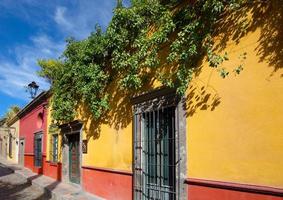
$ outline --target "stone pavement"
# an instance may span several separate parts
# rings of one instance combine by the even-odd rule
[[[0,159],[0,167],[2,166],[2,170],[0,168],[0,176],[4,178],[8,175],[8,179],[15,180],[15,181],[20,180],[20,185],[15,189],[21,191],[20,196],[9,196],[6,198],[2,197],[3,194],[1,190],[5,191],[6,186],[9,191],[11,186],[17,185],[17,183],[7,181],[0,185],[0,199],[7,200],[21,199],[30,200],[43,200],[47,199],[56,200],[102,200],[102,198],[98,197],[82,191],[80,187],[65,183],[59,182],[53,179],[43,175],[39,175],[34,173],[30,170],[19,166],[19,165],[8,162],[6,160]],[[1,175],[1,170],[2,172],[4,176]],[[0,182],[2,181],[0,177]]]
[[[40,200],[51,199],[41,190],[40,190],[31,184],[28,180],[17,174],[13,172],[14,171],[1,164],[0,165],[0,199],[3,200]]]

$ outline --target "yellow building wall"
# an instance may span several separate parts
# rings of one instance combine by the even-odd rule
[[[58,134],[58,162],[62,162],[62,135],[59,129],[57,130],[53,130],[55,129],[50,128],[50,125],[52,125],[52,119],[53,121],[51,114],[52,107],[51,104],[51,99],[50,97],[49,102],[47,118],[47,124],[46,145],[46,160],[48,161],[52,161],[52,159],[50,157],[50,153],[52,150],[52,145],[54,145],[50,142],[53,134]]]
[[[78,110],[78,115],[75,119],[83,123],[82,132],[82,140],[88,140],[87,147],[89,152],[85,153],[82,153],[82,166],[86,166],[106,168],[117,170],[131,171],[132,165],[132,125],[131,121],[132,117],[132,111],[128,96],[124,96],[122,92],[117,88],[117,84],[112,84],[116,86],[110,86],[109,92],[112,96],[110,101],[112,109],[101,119],[98,122],[91,118],[88,110],[82,105]],[[50,153],[52,146],[49,139],[52,137],[52,133],[57,133],[49,129],[52,122],[52,117],[51,113],[52,109],[52,99],[50,99],[50,104],[48,108],[47,127],[47,137],[46,156],[46,160],[51,161]],[[62,133],[58,130],[59,135],[58,140],[58,161],[62,163]]]
[[[279,1],[271,1],[259,7],[252,7],[244,10],[245,14],[248,13],[249,18],[247,31],[242,38],[238,36],[241,23],[240,15],[234,17],[228,16],[226,25],[221,28],[221,32],[214,37],[218,44],[222,44],[222,53],[227,52],[230,58],[221,65],[231,72],[224,80],[217,70],[209,67],[207,61],[203,60],[199,74],[195,76],[187,93],[187,142],[188,154],[187,161],[188,169],[187,173],[189,178],[195,178],[270,186],[283,188],[283,108],[282,104],[283,100],[283,4]],[[235,75],[231,70],[241,63],[238,55],[247,52],[247,58],[244,62],[243,70],[239,75]]]
[[[82,166],[98,167],[131,172],[132,171],[133,141],[133,126],[132,121],[133,117],[132,106],[130,99],[133,95],[132,93],[128,93],[119,88],[119,84],[117,82],[113,81],[110,85],[107,90],[110,95],[109,101],[110,109],[99,121],[94,120],[91,118],[87,109],[83,107],[79,108],[77,119],[83,122],[84,125],[82,131],[83,139],[88,140],[88,151],[86,154],[82,154]],[[161,83],[154,78],[146,85],[143,87],[141,92],[144,92],[152,90],[161,86]]]
[[[118,87],[118,84],[113,83],[109,87],[108,91],[111,96],[110,99],[110,106],[111,110],[107,113],[98,121],[94,120],[88,115],[88,110],[81,108],[79,110],[79,115],[78,119],[83,122],[84,125],[82,131],[83,139],[88,140],[88,152],[82,155],[82,166],[88,166],[113,169],[116,170],[131,171],[132,167],[132,134],[132,109],[129,96],[124,94]]]
[[[219,74],[219,70],[209,67],[205,58],[200,65],[200,70],[194,77],[186,94],[187,142],[187,155],[188,177],[222,181],[279,187],[283,187],[283,130],[282,126],[283,112],[283,91],[283,85],[282,20],[282,6],[273,2],[269,5],[258,8],[245,8],[242,14],[248,13],[249,21],[246,32],[242,29],[243,36],[238,32],[246,25],[238,15],[230,16],[223,23],[219,25],[221,32],[216,35],[215,39],[220,45],[216,49],[223,53],[227,51],[230,59],[221,65],[231,72],[224,80]],[[82,138],[88,140],[88,152],[82,155],[82,166],[101,167],[128,171],[132,171],[132,147],[133,143],[132,120],[132,112],[128,94],[122,93],[115,84],[109,87],[111,110],[98,122],[92,119],[84,108],[80,108],[77,119],[83,122]],[[243,62],[238,57],[245,52],[247,53],[247,58],[243,63],[243,71],[238,75],[234,74],[233,69]],[[47,141],[47,160],[49,160],[49,153],[50,145]],[[49,111],[48,124],[52,121]],[[46,140],[49,141],[49,133]]]
[[[83,159],[82,166],[92,166],[106,168],[121,170],[130,171],[132,166],[132,125],[130,124],[125,128],[120,130],[116,130],[112,127],[107,124],[103,124],[101,127],[101,135],[96,139],[89,139],[88,144],[88,154],[83,154]],[[84,136],[85,138],[85,133]]]
[[[50,153],[49,153],[51,149],[52,144],[50,142],[50,137],[51,137],[49,133],[49,125],[50,127],[52,120],[51,111],[51,107],[49,104],[48,109],[47,119],[46,138],[46,160],[49,161],[50,161]]]

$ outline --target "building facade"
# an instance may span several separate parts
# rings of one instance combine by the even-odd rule
[[[113,80],[107,92],[112,95],[110,102],[110,110],[98,121],[93,119],[84,105],[80,106],[75,120],[58,126],[54,124],[51,114],[52,96],[47,92],[42,93],[23,109],[19,112],[19,163],[39,174],[44,174],[62,182],[76,184],[86,191],[109,200],[146,199],[179,200],[283,200],[283,131],[282,127],[283,99],[283,37],[282,15],[283,7],[279,1],[270,1],[258,6],[248,6],[235,15],[224,16],[217,26],[219,30],[215,36],[216,50],[220,53],[228,52],[229,60],[222,63],[222,67],[230,71],[229,77],[224,78],[219,75],[218,69],[210,67],[206,57],[199,64],[199,71],[194,76],[184,96],[178,96],[175,89],[164,88],[157,80],[152,80],[150,85],[136,95],[127,96]],[[0,135],[0,149],[7,150],[5,136]],[[244,22],[246,26],[242,33],[236,31],[242,28]],[[233,70],[236,66],[241,66],[241,72]],[[14,121],[12,127],[17,126]],[[7,155],[3,150],[2,154]]]
[[[278,26],[282,17],[282,5],[276,1],[272,1],[258,6],[249,6],[241,10],[248,15],[225,16],[218,24],[219,30],[214,38],[219,53],[227,52],[230,59],[222,63],[222,67],[230,71],[230,75],[225,78],[219,75],[218,69],[209,67],[209,63],[205,58],[200,62],[199,71],[194,77],[184,97],[178,97],[175,91],[160,87],[160,83],[154,80],[150,86],[134,96],[125,96],[115,83],[109,86],[109,92],[112,96],[110,103],[111,110],[98,122],[92,119],[83,105],[78,109],[78,115],[75,121],[66,124],[62,124],[54,137],[55,145],[51,141],[49,147],[59,154],[58,158],[62,166],[62,181],[78,184],[86,191],[108,199],[179,199],[202,200],[216,199],[231,200],[235,199],[272,200],[283,200],[283,161],[282,157],[283,149],[283,138],[281,124],[283,111],[280,103],[283,99],[282,58],[282,26]],[[243,24],[242,20],[247,20],[247,26],[241,34],[237,31]],[[232,69],[241,65],[241,73]]]
[[[2,119],[4,120],[1,120],[0,137],[0,156],[5,159],[7,159],[8,153],[7,148],[8,150],[8,131],[6,121],[6,119]]]
[[[16,116],[9,120],[7,120],[5,119],[0,127],[0,153],[1,157],[9,161],[14,163],[18,163],[18,157],[19,137],[19,121],[17,116]]]
[[[39,174],[43,174],[45,171],[45,166],[44,166],[46,154],[46,132],[47,122],[46,124],[47,118],[47,106],[48,92],[43,92],[34,99],[25,107],[18,113],[20,123],[19,124],[20,128],[19,139],[19,157],[18,159],[20,164],[26,167]]]
[[[17,114],[16,116],[7,122],[8,138],[8,148],[7,152],[8,152],[7,160],[12,162],[14,163],[18,163],[19,145],[19,120]]]

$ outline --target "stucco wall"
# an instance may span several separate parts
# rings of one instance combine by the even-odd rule
[[[110,104],[112,109],[99,121],[93,120],[87,113],[86,109],[82,107],[79,110],[79,114],[80,113],[78,117],[84,124],[82,131],[83,131],[83,139],[88,139],[88,150],[87,154],[82,154],[82,166],[87,166],[100,167],[119,170],[131,171],[132,167],[132,110],[129,97],[125,95],[117,86],[114,82],[109,88],[109,92],[112,96],[110,100]]]
[[[193,80],[187,94],[187,118],[188,170],[188,177],[195,178],[278,187],[283,188],[283,139],[283,109],[282,105],[283,99],[283,50],[282,1],[269,1],[259,6],[249,7],[234,16],[226,16],[225,20],[219,24],[220,30],[215,39],[220,46],[215,48],[223,53],[227,52],[229,56],[229,61],[224,62],[222,66],[231,71],[226,79],[221,78],[217,70],[209,67],[206,61],[202,61],[200,73]],[[240,64],[239,55],[247,51],[247,58],[244,62],[243,71],[237,76],[231,70]],[[241,22],[248,13],[247,22],[247,31],[241,34]]]
[[[18,159],[19,143],[19,120],[18,120],[10,126],[12,128],[11,131],[13,137],[12,144],[12,155],[11,159],[8,155],[7,158],[8,160],[14,162],[14,163],[18,163]],[[9,145],[7,151],[8,153],[9,151]]]
[[[47,118],[47,113],[43,106],[45,102],[41,104],[34,108],[22,117],[20,119],[20,135],[19,133],[20,138],[25,138],[25,153],[29,154],[33,154],[34,152],[34,145],[33,147],[34,139],[34,134],[40,131],[43,131],[43,146],[42,150],[44,155],[46,152],[46,139],[45,139],[47,123],[46,124]],[[43,124],[41,125],[38,124],[38,115],[43,112]]]

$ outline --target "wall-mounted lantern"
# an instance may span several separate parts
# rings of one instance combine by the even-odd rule
[[[30,82],[26,88],[27,92],[29,92],[31,98],[34,99],[36,97],[39,87],[35,81],[32,81],[31,84]]]

